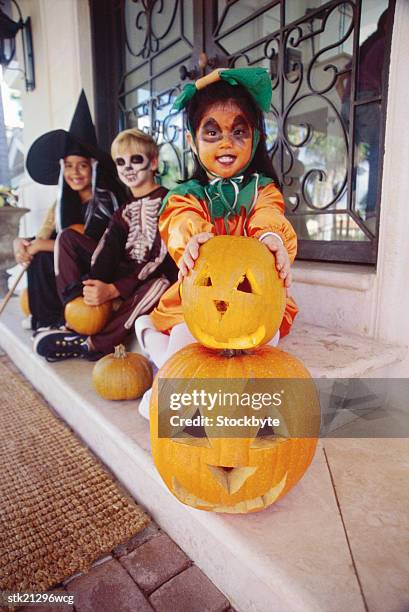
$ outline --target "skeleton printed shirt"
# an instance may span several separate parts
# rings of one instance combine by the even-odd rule
[[[159,187],[146,196],[135,200],[123,206],[114,214],[108,227],[93,254],[90,276],[108,282],[113,282],[123,298],[128,298],[148,277],[164,274],[168,277],[166,261],[167,249],[159,234],[158,227],[158,214],[163,198],[167,192],[165,188]]]
[[[130,259],[135,260],[139,263],[144,262],[155,240],[158,229],[157,224],[158,212],[161,202],[161,198],[149,199],[151,198],[142,198],[141,200],[132,202],[124,207],[122,214],[123,218],[129,227],[129,231],[125,248]]]

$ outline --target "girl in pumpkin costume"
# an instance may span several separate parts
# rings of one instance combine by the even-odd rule
[[[176,351],[195,340],[184,323],[180,294],[180,284],[184,276],[193,268],[201,244],[219,234],[249,236],[262,241],[275,256],[277,269],[287,288],[291,285],[290,265],[294,260],[297,248],[296,234],[284,214],[285,205],[282,195],[276,186],[278,182],[267,152],[263,112],[269,110],[272,92],[271,81],[266,70],[262,68],[241,68],[237,69],[219,69],[192,84],[187,84],[172,106],[177,110],[187,108],[188,140],[193,153],[195,165],[192,178],[180,184],[169,192],[163,203],[159,223],[160,233],[179,269],[179,280],[164,293],[157,307],[149,317],[145,316],[136,321],[135,329],[140,344],[158,368]],[[298,310],[294,301],[288,296],[284,315],[279,331],[270,344],[277,345],[279,338],[288,334]],[[144,415],[146,407],[142,401],[140,410]]]

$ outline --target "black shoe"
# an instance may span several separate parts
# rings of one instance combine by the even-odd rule
[[[68,332],[73,331],[67,329],[64,323],[55,323],[55,324],[44,326],[37,327],[33,332],[31,336],[32,340],[33,339],[40,334],[45,332],[56,331],[63,331]]]
[[[102,354],[92,351],[90,351],[86,342],[87,336],[78,334],[74,332],[64,331],[45,331],[35,336],[33,350],[39,355],[43,357],[49,362],[54,362],[61,361],[73,358],[80,358],[94,361],[100,358]]]

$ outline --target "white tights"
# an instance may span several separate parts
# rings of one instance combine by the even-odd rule
[[[153,325],[149,316],[145,315],[137,319],[135,323],[135,329],[138,340],[141,347],[158,369],[174,354],[185,346],[189,344],[197,342],[185,323],[181,323],[174,326],[171,331],[170,335],[157,331]],[[279,339],[279,331],[267,345],[273,346],[277,346]]]
[[[172,328],[170,335],[165,334],[149,327],[145,327],[141,332],[137,331],[137,335],[139,343],[142,348],[149,356],[152,362],[159,368],[175,353],[186,345],[196,342],[185,323],[180,323]],[[138,319],[135,325],[137,327]]]

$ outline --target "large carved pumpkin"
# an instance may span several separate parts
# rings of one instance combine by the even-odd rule
[[[197,344],[191,344],[173,355],[159,371],[154,382],[150,408],[151,442],[153,456],[157,469],[170,491],[183,503],[202,510],[233,513],[244,513],[262,510],[285,495],[302,477],[314,456],[319,432],[320,410],[314,384],[303,364],[291,355],[268,346],[261,347],[250,354],[241,354],[230,358]],[[169,413],[168,407],[161,403],[159,416],[158,405],[158,380],[162,378],[160,386],[169,384],[172,390],[190,391],[201,382],[197,379],[223,379],[241,379],[236,383],[238,387],[249,379],[256,379],[256,386],[261,386],[263,379],[279,379],[289,394],[288,401],[273,411],[275,416],[280,415],[280,423],[277,429],[262,432],[257,426],[245,431],[246,438],[213,438],[209,427],[182,430],[175,428],[168,437],[158,438],[159,418],[168,417]],[[183,415],[191,418],[194,414],[191,408],[184,410]],[[293,387],[302,380],[303,384]]]
[[[191,332],[200,343],[210,348],[249,349],[268,342],[276,333],[282,321],[286,300],[284,285],[277,272],[274,257],[264,244],[253,238],[230,236],[216,236],[201,246],[199,256],[192,271],[184,281],[182,289],[182,301],[185,320]]]
[[[66,304],[64,314],[67,327],[75,331],[80,334],[91,335],[98,333],[105,327],[110,317],[112,309],[112,300],[98,306],[92,306],[88,305],[84,302],[84,298],[80,296]]]

